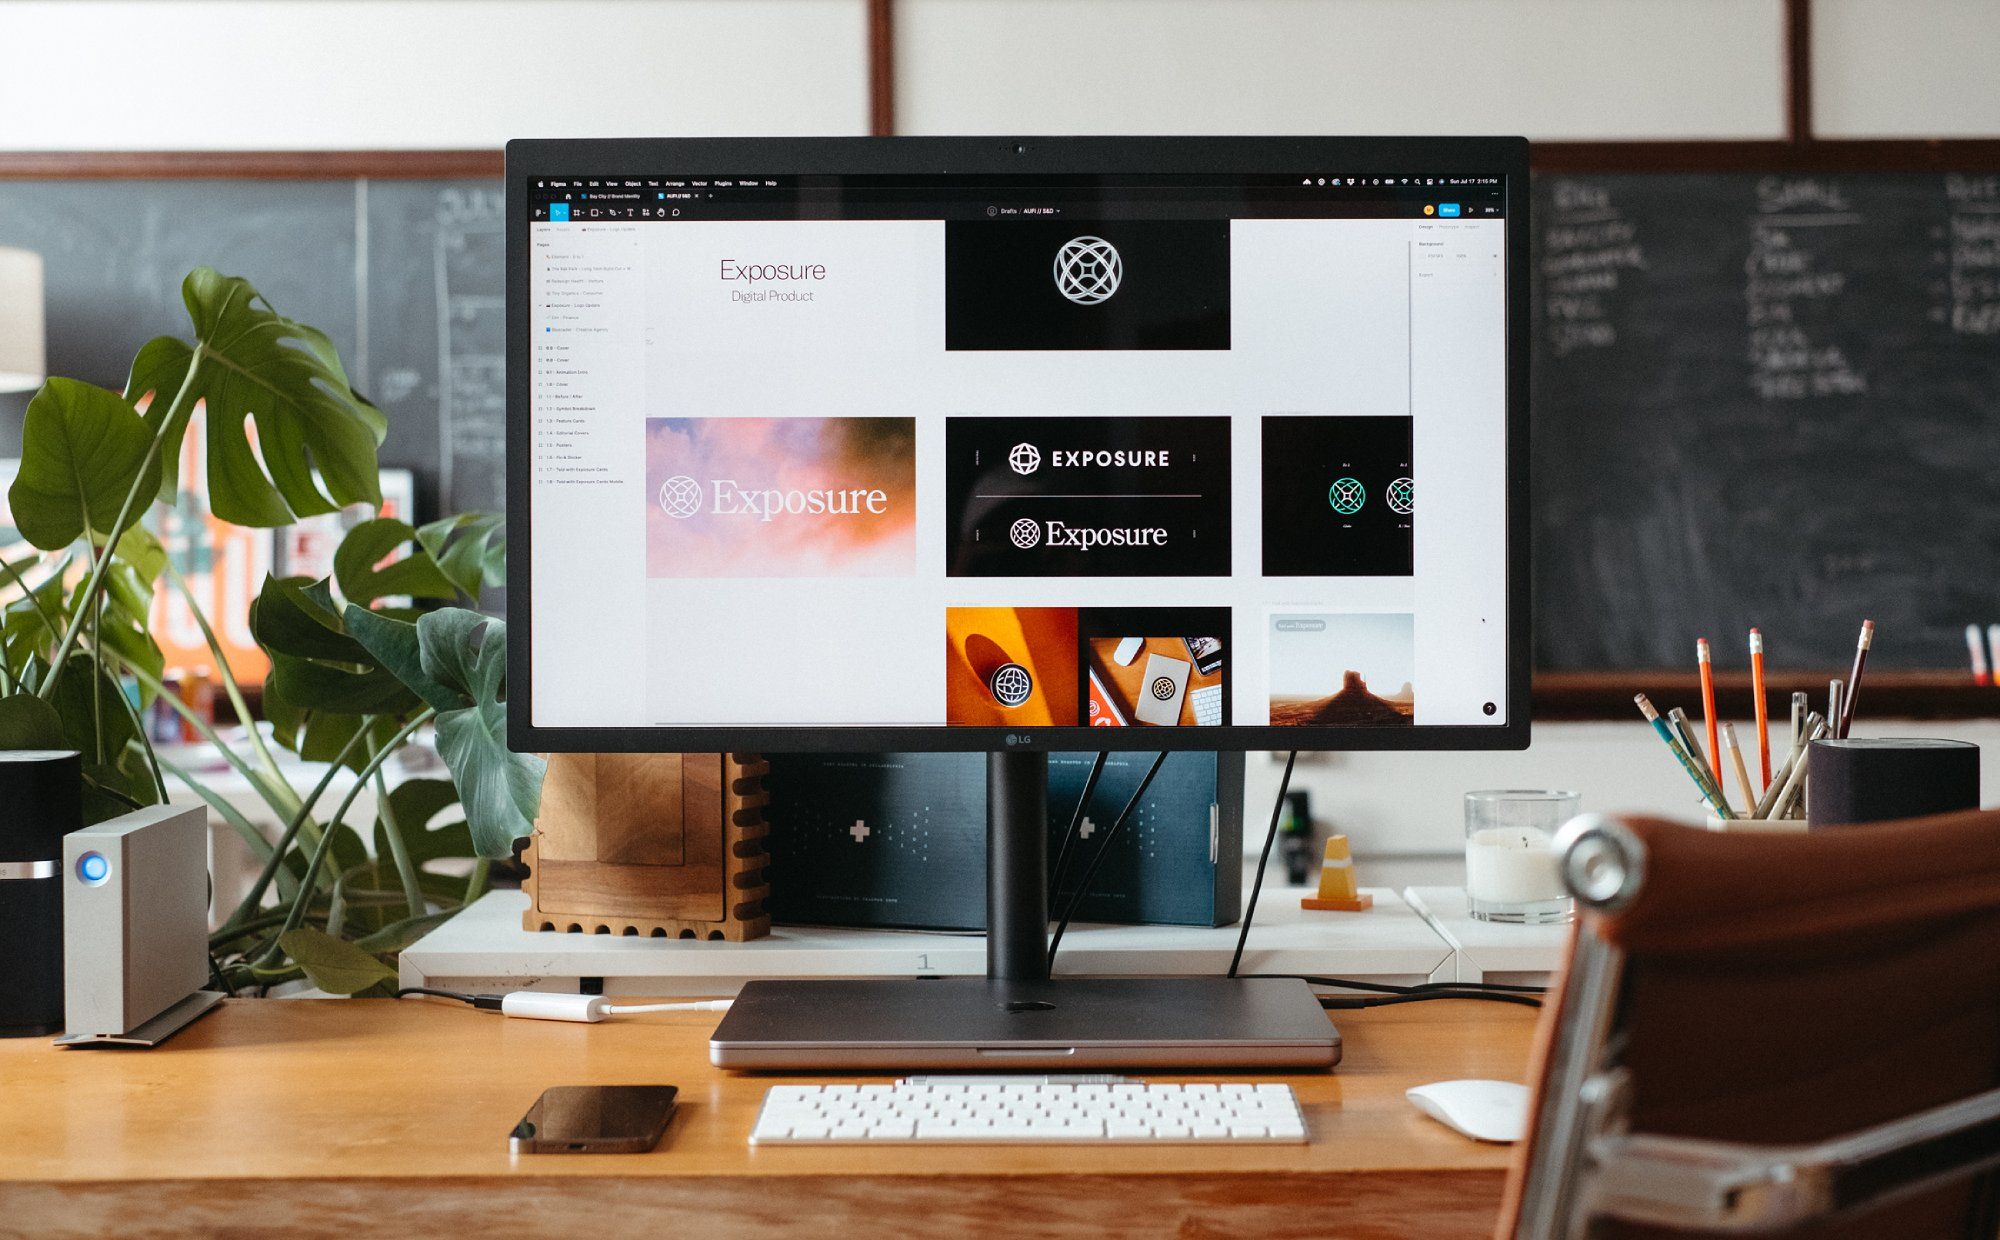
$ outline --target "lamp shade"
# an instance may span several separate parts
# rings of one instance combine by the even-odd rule
[[[24,249],[0,247],[0,392],[34,390],[42,384],[46,374],[44,318],[43,263],[40,255]]]

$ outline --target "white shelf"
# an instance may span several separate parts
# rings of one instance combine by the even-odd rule
[[[526,931],[520,926],[527,896],[517,891],[491,893],[401,953],[401,984],[464,989],[535,989],[575,991],[583,978],[601,979],[607,994],[731,995],[748,979],[978,975],[985,973],[984,934],[780,926],[765,938],[739,943]],[[1453,948],[1421,917],[1389,889],[1374,889],[1375,907],[1363,913],[1317,913],[1299,908],[1300,889],[1266,888],[1243,959],[1243,972],[1329,975],[1403,984],[1455,978]],[[1119,926],[1072,924],[1061,945],[1057,974],[1186,976],[1224,973],[1235,946],[1238,927]]]
[[[1568,925],[1520,925],[1490,922],[1472,917],[1463,887],[1410,887],[1403,891],[1403,901],[1424,919],[1454,950],[1456,976],[1451,979],[1462,982],[1483,981],[1504,984],[1545,985],[1558,967],[1572,928]]]

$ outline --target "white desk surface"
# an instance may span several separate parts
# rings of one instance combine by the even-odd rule
[[[748,979],[984,974],[986,944],[982,933],[944,933],[827,927],[778,926],[766,938],[737,943],[524,931],[520,925],[527,897],[518,891],[495,891],[401,953],[401,984],[456,988],[576,990],[579,978],[602,978],[606,994],[733,994]],[[1454,980],[1455,954],[1447,941],[1390,889],[1374,889],[1375,906],[1363,913],[1319,913],[1300,909],[1301,889],[1266,887],[1241,966],[1246,973],[1317,974],[1399,983]],[[1239,928],[1072,924],[1061,945],[1056,973],[1113,975],[1200,975],[1226,972]]]
[[[1511,984],[1542,984],[1557,967],[1571,930],[1569,925],[1520,925],[1491,922],[1471,917],[1466,891],[1457,887],[1410,887],[1403,891],[1403,902],[1426,919],[1453,948],[1457,970],[1456,981],[1487,981]]]

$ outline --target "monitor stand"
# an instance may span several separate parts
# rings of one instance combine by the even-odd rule
[[[996,751],[988,755],[987,977],[981,978],[919,978],[748,982],[712,1036],[711,1059],[718,1066],[733,1069],[811,1071],[971,1070],[1248,1069],[1324,1070],[1339,1061],[1340,1037],[1303,980],[1211,977],[1050,978],[1048,953],[1047,754],[1017,751]]]

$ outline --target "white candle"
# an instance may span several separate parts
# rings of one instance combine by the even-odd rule
[[[1551,834],[1537,829],[1508,827],[1479,829],[1467,838],[1467,894],[1472,900],[1495,905],[1519,905],[1564,899],[1568,897],[1559,873]]]

